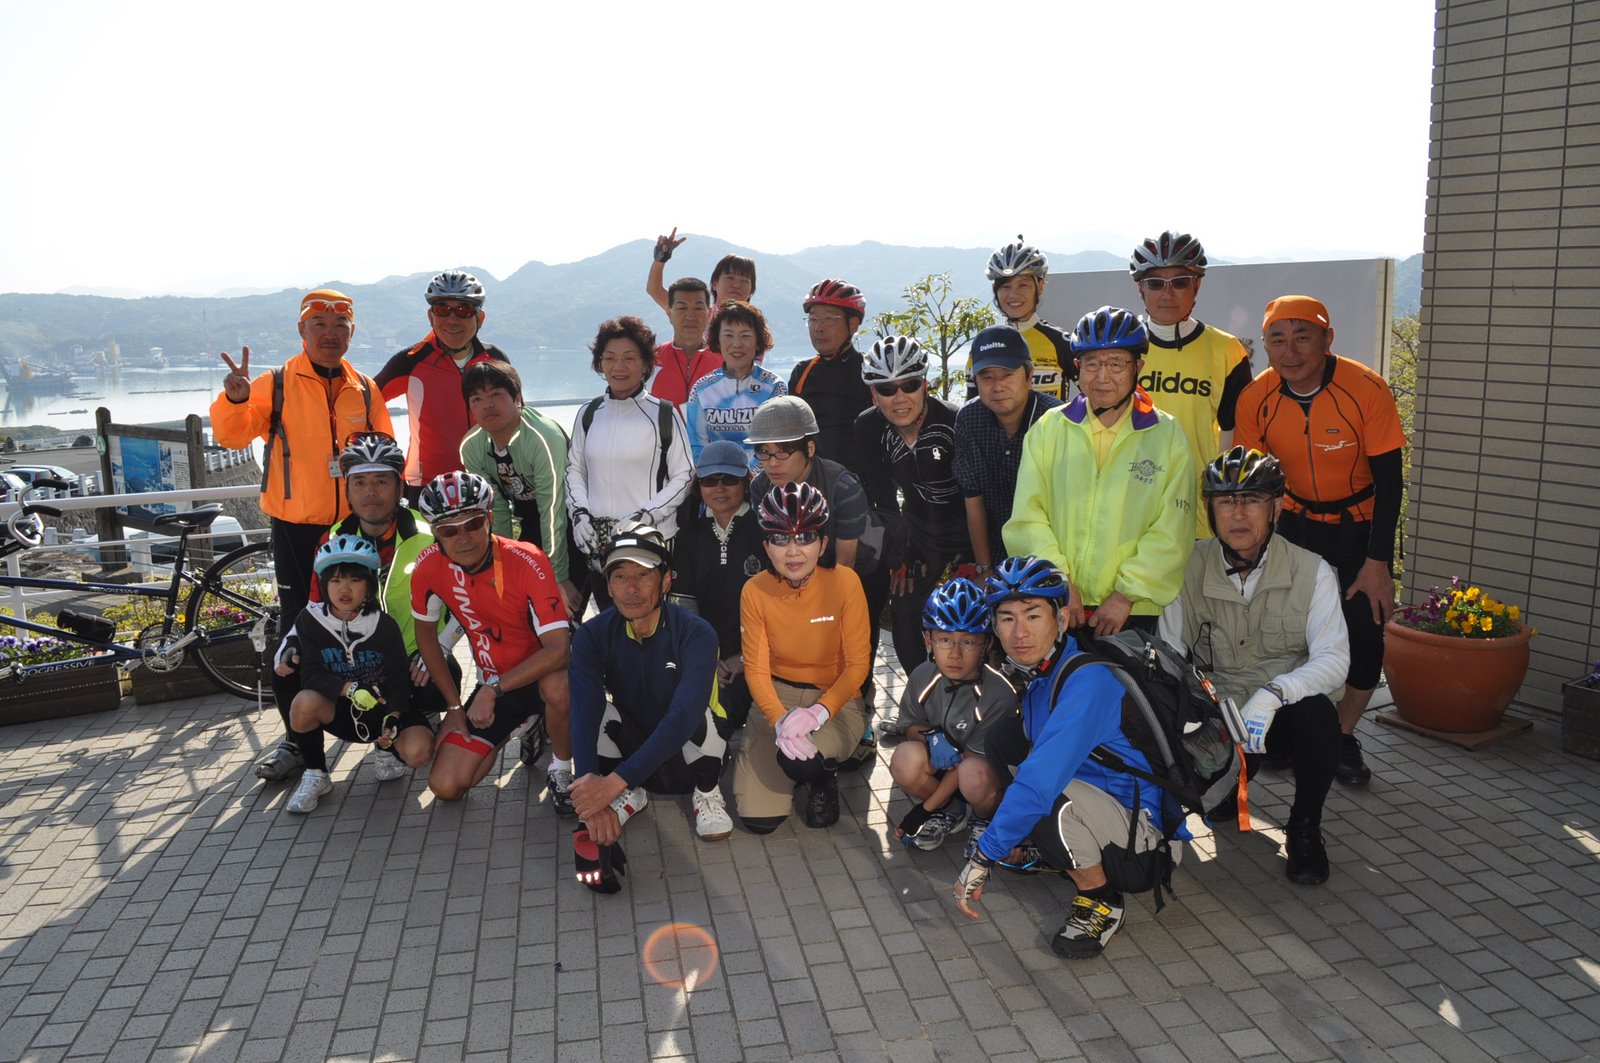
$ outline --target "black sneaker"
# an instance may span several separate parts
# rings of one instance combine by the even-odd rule
[[[837,775],[829,773],[822,780],[811,787],[809,796],[803,815],[805,825],[812,828],[827,828],[837,823],[840,816]]]
[[[1339,758],[1335,771],[1335,776],[1340,783],[1349,786],[1366,786],[1370,781],[1372,772],[1364,762],[1360,740],[1354,734],[1343,734]]]
[[[1056,954],[1065,958],[1092,958],[1102,953],[1107,943],[1123,922],[1125,911],[1121,894],[1116,892],[1111,899],[1095,899],[1080,893],[1075,898],[1067,914],[1066,922],[1052,940],[1052,949]]]
[[[1330,871],[1325,845],[1319,827],[1311,824],[1290,822],[1287,832],[1287,877],[1291,882],[1301,885],[1321,885],[1329,879]]]

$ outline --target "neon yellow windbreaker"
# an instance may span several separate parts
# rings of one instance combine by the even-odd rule
[[[1088,403],[1080,393],[1068,405],[1051,410],[1030,428],[1025,439],[1012,515],[1003,528],[1003,540],[1011,556],[1031,554],[1050,560],[1074,582],[1087,606],[1097,605],[1116,590],[1132,600],[1134,615],[1155,616],[1177,596],[1182,586],[1184,565],[1193,549],[1196,474],[1188,440],[1175,419],[1155,409],[1143,388],[1136,390],[1128,429],[1118,433],[1103,471],[1096,463]]]

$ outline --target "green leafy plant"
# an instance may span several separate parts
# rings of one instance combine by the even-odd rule
[[[949,363],[952,357],[966,346],[977,333],[997,322],[995,311],[991,306],[975,298],[954,296],[950,273],[928,275],[904,288],[902,295],[906,305],[904,310],[882,312],[872,320],[877,333],[915,337],[931,358],[936,358],[940,368],[936,375],[930,375],[930,383],[946,398],[950,397],[951,384],[965,380],[965,372],[959,369],[952,373]]]

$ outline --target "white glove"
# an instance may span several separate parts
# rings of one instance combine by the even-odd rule
[[[592,555],[598,544],[598,537],[589,514],[581,510],[574,514],[572,521],[573,538],[576,545],[585,555]]]
[[[1266,737],[1275,716],[1282,704],[1276,695],[1264,688],[1258,690],[1246,701],[1241,714],[1245,724],[1244,748],[1247,753],[1260,754],[1265,752]]]

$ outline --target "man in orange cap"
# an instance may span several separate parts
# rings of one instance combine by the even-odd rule
[[[355,432],[377,431],[393,435],[392,422],[376,383],[344,361],[355,330],[351,297],[333,289],[318,289],[301,299],[299,329],[304,348],[283,366],[249,377],[249,347],[243,347],[237,364],[225,351],[220,356],[230,370],[209,412],[217,444],[240,449],[260,438],[264,443],[260,506],[269,518],[282,621],[285,631],[307,604],[316,548],[329,527],[350,513],[338,460],[346,438]],[[298,751],[285,741],[257,766],[258,777],[279,782],[303,764]],[[287,730],[287,705],[279,707]]]
[[[1285,295],[1267,304],[1263,324],[1263,343],[1271,366],[1248,385],[1238,399],[1235,443],[1276,455],[1282,465],[1287,491],[1277,530],[1288,540],[1323,557],[1338,574],[1350,644],[1350,670],[1338,708],[1343,737],[1336,777],[1345,785],[1365,785],[1371,777],[1354,730],[1374,691],[1382,666],[1383,627],[1394,610],[1394,543],[1403,489],[1402,450],[1406,441],[1392,392],[1380,374],[1331,351],[1334,333],[1326,306],[1308,295]]]

